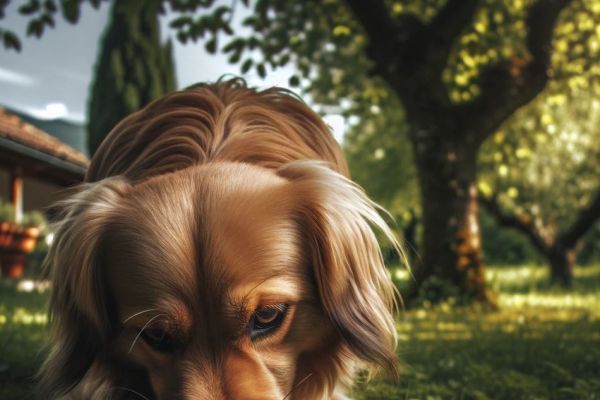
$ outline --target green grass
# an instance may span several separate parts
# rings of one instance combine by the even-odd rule
[[[17,290],[14,283],[7,281],[0,281],[0,399],[12,400],[32,398],[31,391],[33,384],[33,376],[42,359],[41,349],[46,331],[46,305],[48,293],[30,292],[22,292]]]
[[[548,286],[546,268],[529,266],[488,268],[489,283],[497,292],[500,312],[487,312],[476,307],[455,309],[449,304],[405,312],[399,318],[399,355],[402,362],[402,376],[398,382],[376,379],[368,383],[358,383],[354,395],[355,400],[394,399],[475,399],[575,399],[600,400],[600,266],[577,268],[575,283],[571,291]],[[32,384],[32,377],[42,358],[40,350],[46,330],[44,313],[47,294],[18,292],[11,282],[0,282],[0,399],[28,399]]]
[[[475,308],[453,309],[449,304],[406,312],[399,318],[399,354],[403,364],[400,382],[377,380],[357,385],[355,396],[356,400],[393,399],[463,399],[467,400],[502,399],[510,400],[523,399],[600,399],[600,266],[577,268],[574,286],[570,291],[549,286],[545,267],[489,267],[488,280],[497,292],[500,312],[488,312]]]

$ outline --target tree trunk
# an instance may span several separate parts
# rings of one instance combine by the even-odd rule
[[[559,284],[566,288],[572,286],[574,265],[576,257],[576,252],[572,249],[567,248],[560,243],[556,242],[549,250],[547,255],[550,265],[551,283]]]
[[[458,290],[458,293],[469,298],[485,302],[489,301],[486,289],[481,247],[476,176],[477,164],[476,158],[478,147],[476,143],[459,140],[439,140],[448,133],[431,135],[434,140],[423,140],[423,131],[412,136],[415,152],[420,186],[423,218],[423,235],[420,250],[422,258],[418,264],[414,266],[415,286],[421,286],[431,276],[438,277]],[[442,298],[446,295],[444,288],[436,288]]]
[[[405,241],[406,253],[410,265],[413,265],[418,258],[419,253],[417,239],[417,228],[419,221],[417,216],[415,210],[411,208],[408,212],[410,216],[410,218],[406,224],[402,227],[403,236]]]
[[[451,102],[442,74],[461,34],[471,23],[482,2],[475,0],[448,0],[429,21],[424,22],[415,16],[407,13],[400,18],[391,16],[387,2],[383,0],[345,0],[368,36],[367,56],[374,62],[373,73],[380,75],[401,100],[411,131],[411,139],[415,153],[422,199],[424,235],[421,249],[422,259],[415,269],[416,287],[433,275],[457,287],[464,295],[481,300],[489,300],[486,292],[481,253],[476,182],[476,155],[481,143],[498,129],[503,122],[517,110],[535,98],[548,83],[554,26],[562,10],[569,4],[571,0],[537,1],[528,6],[525,21],[527,31],[525,45],[530,57],[516,70],[509,58],[486,66],[481,72],[478,80],[480,93],[474,100],[461,104]],[[415,293],[416,288],[408,291],[408,297]]]
[[[164,5],[160,0],[121,0],[113,2],[109,22],[102,39],[95,68],[94,79],[91,85],[87,111],[88,117],[88,154],[93,155],[111,129],[126,116],[138,110],[157,97],[176,89],[176,82],[173,57],[170,41],[162,45],[160,34],[160,11]]]

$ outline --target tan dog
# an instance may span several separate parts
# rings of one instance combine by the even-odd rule
[[[347,168],[340,149],[322,120],[297,98],[280,88],[256,92],[237,80],[210,85],[202,85],[165,96],[124,120],[111,132],[94,157],[84,186],[63,204],[64,217],[58,225],[47,262],[54,285],[51,302],[52,332],[50,353],[40,373],[43,398],[102,399],[260,399],[265,400],[342,398],[358,368],[395,370],[395,289],[384,266],[373,226],[395,244],[393,236],[364,192],[347,178]]]

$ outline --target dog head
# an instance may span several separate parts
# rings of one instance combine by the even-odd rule
[[[349,385],[356,368],[395,370],[395,331],[393,315],[395,292],[382,260],[374,228],[395,243],[395,239],[369,199],[359,187],[321,161],[293,160],[270,168],[255,162],[216,159],[150,175],[146,166],[141,180],[133,169],[87,184],[63,204],[65,214],[58,226],[48,260],[54,286],[51,304],[53,334],[51,352],[42,370],[42,388],[53,398],[68,392],[94,397],[100,394],[122,399],[134,393],[153,399],[329,399],[337,387]]]

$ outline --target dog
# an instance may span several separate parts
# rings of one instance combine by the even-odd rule
[[[92,159],[84,183],[59,206],[62,212],[46,262],[53,287],[50,303],[51,334],[48,355],[40,371],[40,394],[45,399],[166,399],[239,400],[344,399],[358,370],[395,372],[397,367],[395,315],[397,292],[384,265],[376,231],[398,248],[398,243],[376,206],[348,176],[348,169],[341,150],[321,118],[292,93],[276,87],[258,92],[237,79],[195,86],[162,97],[120,122],[109,134]]]

